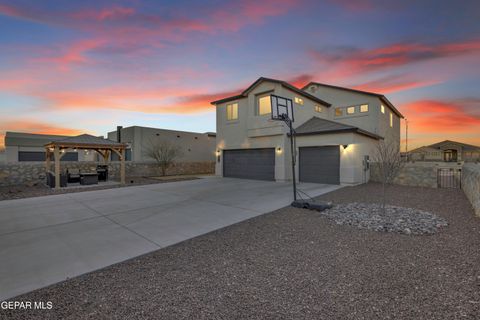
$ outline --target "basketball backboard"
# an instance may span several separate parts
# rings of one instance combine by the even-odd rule
[[[292,123],[294,120],[293,107],[293,103],[291,99],[278,96],[274,95],[271,95],[272,120],[283,120],[281,121],[290,120]]]

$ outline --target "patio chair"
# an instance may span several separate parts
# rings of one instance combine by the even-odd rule
[[[49,171],[46,175],[46,180],[47,185],[51,187],[51,188],[55,188],[55,176],[53,172]],[[67,185],[67,175],[62,173],[60,175],[60,187],[66,187]]]
[[[67,172],[67,181],[70,183],[80,182],[80,174],[79,169],[67,169],[66,174]]]

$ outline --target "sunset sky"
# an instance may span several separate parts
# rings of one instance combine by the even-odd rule
[[[0,1],[0,148],[5,131],[63,134],[88,133],[102,135],[120,125],[127,126],[136,125],[201,132],[215,131],[215,110],[209,101],[240,92],[260,76],[282,79],[300,87],[310,80],[384,93],[409,120],[409,145],[415,147],[447,139],[480,145],[480,1],[380,1],[366,0],[294,1],[290,0],[238,1],[149,1],[145,0],[113,1],[91,0],[77,1]]]

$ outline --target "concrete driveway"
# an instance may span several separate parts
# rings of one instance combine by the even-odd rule
[[[280,208],[289,204],[292,199],[291,184],[262,181],[211,177],[196,180],[57,195],[0,202],[0,301],[5,299],[128,259]],[[311,196],[315,196],[338,189],[339,186],[304,183],[299,186]]]

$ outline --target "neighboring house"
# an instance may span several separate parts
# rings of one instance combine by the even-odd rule
[[[69,136],[57,135],[52,135],[36,134],[17,132],[6,132],[5,139],[5,161],[10,163],[14,162],[39,161],[45,161],[45,145],[53,141],[67,138]],[[61,161],[92,161],[96,159],[96,153],[91,151],[72,151],[67,152],[62,158]]]
[[[216,173],[221,176],[254,179],[283,181],[292,179],[290,145],[287,135],[287,127],[283,122],[271,120],[270,94],[292,99],[294,103],[294,127],[297,133],[296,143],[297,167],[296,177],[299,181],[335,184],[356,184],[369,181],[368,157],[371,159],[380,140],[400,145],[400,120],[403,116],[384,95],[312,82],[300,90],[284,81],[265,78],[260,78],[240,94],[212,102],[216,106],[217,124],[217,154]]]
[[[452,162],[457,162],[461,161],[470,162],[475,162],[480,161],[480,147],[463,143],[447,140],[427,146],[420,147],[409,152],[409,160],[416,161]]]
[[[166,141],[181,147],[182,155],[177,161],[186,162],[194,162],[215,161],[216,134],[209,132],[205,133],[189,132],[137,126],[125,127],[118,127],[116,131],[108,132],[108,139],[126,143],[128,146],[126,160],[141,162],[153,162],[154,160],[145,155],[145,150],[152,142],[159,141]]]

